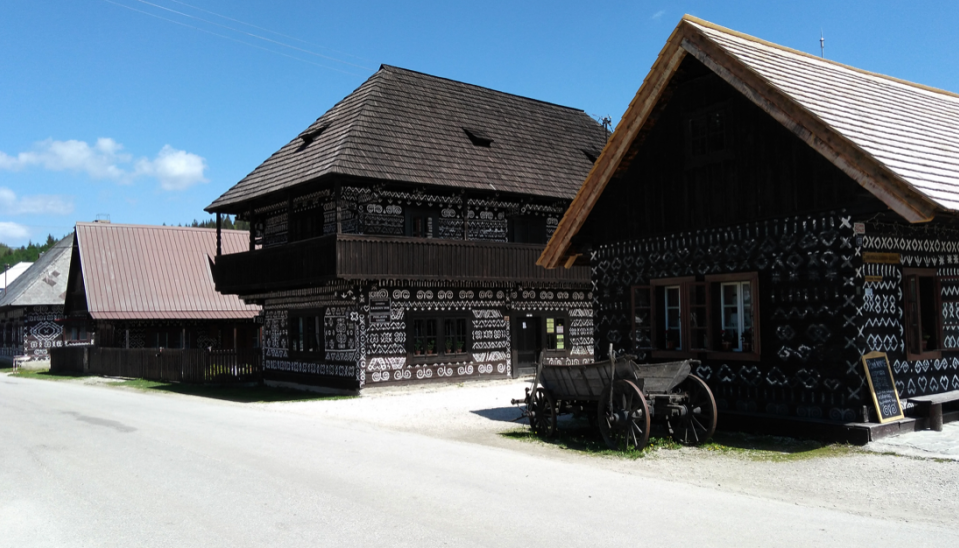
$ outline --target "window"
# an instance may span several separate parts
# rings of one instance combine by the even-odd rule
[[[732,150],[729,140],[729,123],[727,109],[723,107],[713,107],[687,115],[685,131],[686,135],[686,157],[688,166],[696,166],[726,158]]]
[[[420,210],[412,208],[406,208],[406,221],[405,234],[408,236],[423,238],[430,238],[434,237],[434,227],[437,223],[434,212],[427,210]]]
[[[410,323],[409,344],[408,352],[412,354],[413,360],[426,361],[433,359],[458,360],[462,361],[467,358],[470,345],[469,323],[467,317],[446,315],[448,316],[436,316],[414,317]]]
[[[700,281],[693,277],[652,280],[649,286],[636,286],[632,287],[633,345],[635,350],[652,350],[654,357],[695,357],[704,352],[707,358],[722,358],[752,360],[759,360],[758,329],[758,309],[756,298],[758,287],[758,276],[754,273],[707,276]]]
[[[510,241],[521,243],[546,244],[546,236],[546,223],[544,217],[528,216],[518,216],[510,219]]]
[[[721,307],[721,343],[724,351],[751,352],[752,332],[752,298],[751,283],[747,281],[737,282],[720,283]]]
[[[913,269],[903,268],[903,296],[907,360],[940,358],[942,346],[942,328],[940,320],[941,302],[940,282],[936,275],[935,269]]]
[[[324,350],[323,339],[323,317],[320,311],[291,312],[289,328],[290,352],[314,354],[322,354]]]

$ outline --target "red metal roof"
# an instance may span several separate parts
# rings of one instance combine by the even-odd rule
[[[92,318],[104,320],[161,319],[242,319],[256,317],[261,307],[244,304],[237,296],[220,294],[216,291],[209,267],[208,258],[216,254],[216,231],[212,229],[95,223],[77,223],[76,230],[88,308]],[[236,253],[248,250],[249,238],[247,231],[226,231],[222,232],[222,253]]]

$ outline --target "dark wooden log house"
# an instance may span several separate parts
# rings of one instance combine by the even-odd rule
[[[904,398],[959,390],[959,95],[868,72],[772,44],[687,16],[678,24],[539,260],[547,268],[589,263],[593,276],[597,359],[606,355],[609,344],[651,361],[698,357],[703,362],[695,373],[711,384],[721,410],[842,421],[860,421],[872,406],[859,357],[872,350],[888,353],[899,393]]]
[[[248,238],[246,231],[218,231],[203,228],[95,223],[77,223],[64,305],[65,329],[71,332],[89,333],[98,347],[127,349],[148,348],[191,349],[250,349],[259,347],[261,324],[261,308],[245,304],[236,297],[217,293],[209,272],[209,262],[218,248],[237,251],[245,248]]]
[[[72,233],[58,242],[43,254],[30,267],[14,280],[0,297],[0,357],[6,361],[14,356],[26,356],[33,360],[49,359],[49,350],[67,345],[87,342],[88,337],[85,332],[63,331],[64,300],[72,251],[73,237]]]
[[[371,385],[503,377],[531,364],[542,348],[565,350],[566,360],[592,360],[593,328],[588,268],[549,271],[536,267],[535,261],[603,145],[608,132],[582,111],[385,65],[380,70],[207,208],[217,214],[234,214],[252,224],[248,251],[217,256],[213,270],[218,290],[264,306],[266,316],[264,377],[269,382],[356,389]]]

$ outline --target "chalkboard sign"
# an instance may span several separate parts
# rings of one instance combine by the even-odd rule
[[[880,424],[904,418],[903,412],[889,362],[886,354],[882,352],[872,352],[862,356],[862,361],[865,368],[866,376],[877,411]]]

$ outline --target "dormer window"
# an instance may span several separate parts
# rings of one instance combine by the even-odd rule
[[[481,130],[474,128],[468,128],[464,127],[463,130],[469,138],[474,146],[490,147],[493,140],[490,136]]]
[[[311,129],[301,134],[300,138],[302,142],[301,149],[306,147],[319,137],[329,126],[329,124],[325,124],[316,128]]]

